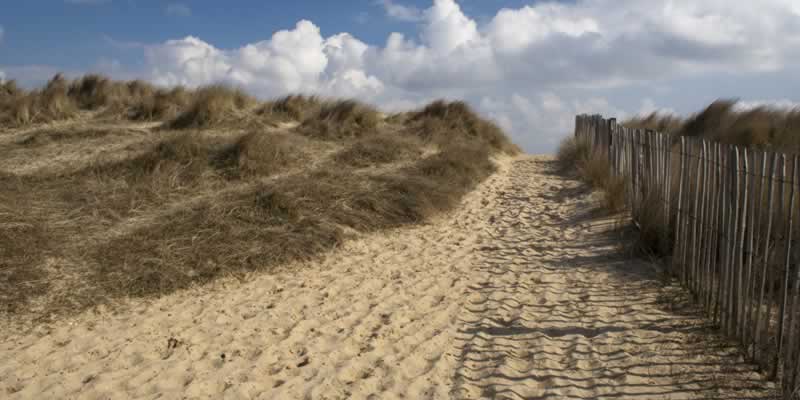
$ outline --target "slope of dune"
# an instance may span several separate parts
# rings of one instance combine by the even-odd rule
[[[268,272],[292,262],[314,260],[357,236],[423,222],[455,206],[465,194],[494,171],[489,158],[518,151],[495,124],[478,116],[465,103],[437,101],[419,109],[387,117],[372,106],[352,100],[335,100],[296,95],[270,101],[260,101],[241,91],[218,85],[195,89],[157,89],[142,82],[117,82],[91,75],[71,82],[57,75],[42,89],[29,92],[13,87],[0,93],[0,308],[0,318],[36,324],[99,306],[112,306],[129,298],[156,297],[226,278],[241,277],[256,271]]]

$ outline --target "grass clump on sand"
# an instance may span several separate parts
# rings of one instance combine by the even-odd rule
[[[324,101],[315,113],[305,118],[297,129],[302,134],[314,138],[330,140],[338,140],[350,138],[357,138],[376,134],[381,120],[380,114],[377,109],[354,100]]]
[[[75,103],[68,95],[68,82],[62,75],[56,75],[41,89],[29,92],[19,89],[13,81],[4,84],[3,94],[0,98],[0,125],[13,127],[36,123],[44,123],[73,117],[77,113],[78,109]]]
[[[493,150],[514,154],[520,152],[519,148],[509,141],[507,137],[495,123],[481,118],[463,101],[448,102],[439,100],[433,102],[416,112],[411,112],[406,123],[414,133],[424,140],[443,146],[461,143],[469,143],[478,142],[488,146]]]
[[[182,87],[177,87],[170,89],[158,89],[150,96],[141,96],[138,101],[130,105],[125,113],[128,119],[140,121],[144,121],[167,120],[175,118],[183,109],[187,107],[190,101],[191,95],[188,90]]]
[[[186,109],[165,125],[169,129],[184,129],[216,127],[220,125],[245,118],[244,113],[245,109],[255,105],[256,100],[240,90],[234,89],[219,85],[214,85],[198,89],[193,95],[195,99]]]
[[[396,133],[382,133],[372,136],[368,136],[360,139],[348,147],[338,152],[334,156],[334,160],[338,163],[353,167],[362,168],[372,166],[377,166],[401,160],[416,158],[422,154],[421,145],[414,137],[400,135]]]
[[[284,171],[308,159],[302,138],[295,135],[283,133],[267,133],[259,131],[254,131],[240,137],[237,141],[222,150],[217,156],[218,164],[226,167],[231,176],[254,175],[268,175]]]
[[[319,112],[323,104],[322,100],[315,96],[295,95],[289,95],[282,98],[272,101],[265,102],[256,110],[256,114],[262,117],[279,122],[296,121],[302,121],[311,116]]]
[[[556,162],[560,172],[568,172],[575,171],[584,182],[601,191],[602,195],[602,208],[611,213],[621,212],[625,207],[625,193],[624,178],[612,175],[607,157],[602,154],[592,152],[588,142],[574,137],[570,137],[562,141],[557,151]]]

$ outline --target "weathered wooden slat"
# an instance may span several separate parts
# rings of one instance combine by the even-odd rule
[[[683,243],[682,236],[683,234],[682,223],[684,183],[685,177],[686,142],[685,137],[680,137],[680,157],[678,173],[679,174],[676,217],[674,226],[675,228],[674,244],[672,262],[672,273],[675,274],[678,272],[678,266],[681,255],[680,250]]]
[[[714,305],[713,319],[718,325],[722,326],[722,311],[721,307],[723,295],[722,288],[723,267],[725,262],[724,252],[725,246],[725,212],[726,208],[725,201],[725,172],[722,166],[723,161],[722,154],[722,144],[716,142],[716,146],[717,178],[718,182],[717,187],[717,241],[716,245],[717,249],[714,255],[714,269],[716,270],[714,274],[714,280],[716,283]]]
[[[739,207],[739,177],[740,161],[738,147],[734,145],[731,149],[732,159],[732,163],[730,167],[731,181],[731,187],[730,192],[732,208],[730,222],[730,239],[728,264],[729,272],[728,278],[729,292],[729,297],[727,306],[728,316],[728,320],[726,326],[726,332],[731,336],[735,335],[736,327],[736,310],[737,312],[736,300],[737,270],[736,253],[738,233],[738,220],[740,216]]]
[[[697,188],[698,195],[700,200],[698,205],[697,216],[698,235],[696,246],[696,254],[694,262],[695,268],[695,274],[694,285],[697,298],[702,298],[702,293],[704,289],[702,285],[704,281],[703,277],[702,262],[704,258],[704,254],[706,218],[706,211],[707,185],[708,185],[706,173],[707,145],[706,141],[703,140],[699,143],[700,147],[700,157],[698,160],[698,174],[700,183]]]
[[[782,264],[783,274],[783,279],[781,279],[781,293],[778,299],[779,305],[777,327],[777,336],[776,355],[770,376],[775,377],[777,374],[785,336],[784,327],[784,321],[786,318],[786,310],[790,278],[790,259],[791,251],[792,219],[794,215],[794,181],[790,178],[787,183],[784,162],[784,170],[781,174],[781,202],[782,214],[788,214],[788,217],[783,219],[785,225],[784,242],[784,255]],[[788,186],[789,193],[788,210],[784,205],[784,188]],[[797,159],[795,155],[793,168],[796,167]]]
[[[721,185],[720,192],[721,196],[720,207],[722,211],[720,223],[720,233],[721,239],[719,252],[720,256],[718,284],[719,285],[717,306],[718,310],[718,319],[720,328],[724,328],[727,314],[726,308],[728,297],[727,274],[728,276],[728,259],[729,223],[730,207],[728,203],[729,197],[728,192],[730,184],[730,174],[728,168],[728,152],[726,146],[720,144],[720,157]]]
[[[753,260],[754,262],[754,241],[757,224],[756,213],[760,208],[756,203],[760,198],[761,179],[759,178],[761,171],[759,168],[761,164],[760,160],[762,153],[757,151],[751,152],[753,166],[749,177],[752,189],[748,201],[747,212],[749,217],[747,242],[745,254],[745,268],[746,270],[744,300],[745,307],[744,312],[744,325],[746,328],[741,339],[747,353],[750,342],[753,332],[753,323],[752,319],[753,311],[753,290],[755,286],[754,281]]]
[[[716,289],[717,259],[717,253],[719,250],[719,198],[720,178],[718,164],[718,143],[711,143],[711,148],[709,160],[712,180],[710,201],[711,207],[709,231],[710,239],[710,244],[708,254],[708,267],[706,308],[709,315],[714,318],[715,307],[714,305]]]
[[[748,228],[747,220],[748,216],[747,211],[748,192],[752,190],[749,186],[750,181],[749,176],[749,153],[744,146],[741,150],[742,160],[741,171],[737,173],[737,177],[741,177],[740,196],[737,195],[738,202],[739,217],[737,225],[738,229],[736,256],[737,283],[735,300],[737,307],[737,325],[736,336],[741,339],[744,339],[745,321],[745,286],[746,288],[745,256],[746,232]]]
[[[728,315],[727,306],[729,297],[728,292],[729,254],[728,249],[730,240],[729,225],[731,209],[729,202],[730,197],[729,194],[731,178],[730,171],[728,167],[729,151],[725,145],[721,145],[722,179],[722,186],[721,191],[722,197],[721,206],[723,210],[721,225],[721,231],[722,241],[720,251],[721,256],[720,271],[720,288],[721,286],[719,301],[720,327],[724,330]]]
[[[762,285],[759,305],[764,308],[763,313],[759,307],[759,314],[757,314],[757,321],[764,323],[758,333],[758,346],[759,356],[758,360],[766,365],[768,356],[767,352],[768,334],[770,324],[772,303],[771,294],[771,275],[769,269],[769,263],[770,241],[772,233],[774,194],[776,173],[780,159],[776,153],[771,153],[772,163],[769,175],[766,179],[768,180],[768,209],[767,213],[768,219],[767,228],[764,235],[764,242],[762,255],[763,259],[762,278]]]
[[[687,154],[686,161],[687,165],[686,188],[684,211],[684,233],[685,239],[683,240],[681,252],[682,274],[682,281],[685,286],[689,284],[691,270],[689,260],[690,246],[692,234],[692,226],[691,222],[693,217],[693,211],[691,207],[693,198],[692,194],[693,192],[691,167],[693,158],[694,139],[687,140]]]

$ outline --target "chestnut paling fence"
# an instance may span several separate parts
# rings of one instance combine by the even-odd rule
[[[626,204],[634,224],[662,224],[661,247],[670,254],[670,271],[690,290],[709,316],[723,332],[740,342],[747,357],[761,366],[771,379],[780,380],[784,399],[800,399],[800,248],[796,242],[800,238],[799,203],[800,170],[797,156],[725,144],[694,137],[683,137],[645,130],[627,128],[617,124],[615,119],[604,119],[598,115],[580,115],[576,117],[575,135],[577,140],[587,141],[594,157],[607,157],[612,176],[624,179]]]

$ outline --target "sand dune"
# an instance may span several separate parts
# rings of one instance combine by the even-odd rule
[[[551,161],[545,157],[525,157],[499,161],[500,170],[467,196],[459,209],[426,224],[350,241],[318,263],[287,266],[280,272],[183,291],[151,302],[137,302],[119,310],[88,313],[25,333],[8,327],[0,335],[0,397],[14,399],[43,398],[117,399],[240,398],[276,399],[623,398],[658,399],[707,398],[768,398],[770,387],[737,356],[734,347],[706,332],[704,323],[690,307],[668,307],[679,290],[661,287],[653,270],[642,262],[622,258],[602,226],[584,217],[591,197],[574,182],[549,173]]]

